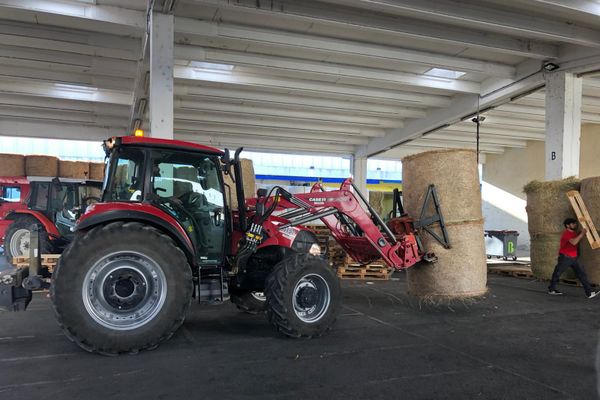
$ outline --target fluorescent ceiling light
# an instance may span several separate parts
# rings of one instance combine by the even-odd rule
[[[214,63],[207,62],[191,61],[189,65],[194,68],[203,69],[203,70],[220,71],[228,72],[232,70],[233,70],[234,66],[233,65]]]
[[[58,89],[72,91],[87,93],[91,93],[99,91],[98,90],[98,89],[94,87],[72,84],[54,83],[55,88]]]
[[[453,79],[457,79],[466,74],[465,73],[465,72],[450,70],[439,68],[431,68],[431,69],[425,72],[424,75],[434,76],[437,77]]]

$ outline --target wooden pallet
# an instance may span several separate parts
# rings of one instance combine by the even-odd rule
[[[42,263],[56,263],[60,257],[62,255],[58,254],[42,254],[40,258],[41,258]],[[12,259],[12,263],[15,264],[29,263],[29,257],[19,256],[20,257],[15,257]]]
[[[521,278],[534,278],[530,267],[522,266],[504,266],[500,265],[498,266],[488,266],[488,273],[490,273]]]
[[[373,280],[389,280],[392,272],[388,267],[381,264],[368,264],[364,265],[358,264],[348,265],[338,267],[337,272],[337,276],[341,279],[350,279]]]
[[[54,272],[53,271],[57,264],[61,254],[43,254],[40,256],[41,262],[41,267],[46,267],[49,272]],[[29,267],[29,257],[25,257],[19,256],[21,257],[15,257],[12,259],[12,263],[15,267],[20,268],[25,268]]]
[[[594,224],[584,203],[579,192],[575,190],[573,190],[566,193],[572,206],[583,228],[587,230],[586,236],[590,245],[592,249],[596,249],[600,248],[600,236],[597,231]]]

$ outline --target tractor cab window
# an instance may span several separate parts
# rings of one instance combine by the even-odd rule
[[[142,151],[129,148],[120,148],[116,155],[117,159],[116,162],[111,163],[113,171],[110,171],[113,175],[106,192],[106,201],[141,201],[143,198],[143,183],[142,172],[144,155]]]
[[[51,205],[48,210],[51,214],[57,228],[62,236],[68,236],[75,225],[78,215],[78,210],[80,203],[78,184],[72,183],[58,183],[54,182],[51,187]]]
[[[180,152],[155,151],[153,156],[151,186],[152,192],[164,208],[178,219],[195,243],[198,250],[198,257],[201,264],[215,264],[220,263],[223,251],[225,229],[223,189],[220,180],[219,159],[213,156],[202,156]]]
[[[21,190],[19,186],[13,187],[8,186],[6,187],[0,187],[0,195],[2,199],[3,200],[7,202],[19,202],[20,200]]]
[[[44,211],[48,209],[49,204],[50,182],[36,182],[32,187],[32,192],[31,190],[29,205],[31,209],[36,210]]]

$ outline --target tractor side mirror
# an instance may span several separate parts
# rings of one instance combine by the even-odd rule
[[[231,169],[232,162],[229,149],[226,148],[222,157],[221,158],[222,166],[222,170],[226,176],[227,175],[232,176]]]

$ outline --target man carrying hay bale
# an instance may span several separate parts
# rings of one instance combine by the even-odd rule
[[[577,233],[578,221],[572,218],[566,218],[563,223],[565,230],[562,234],[560,240],[560,247],[557,266],[555,266],[551,281],[548,290],[548,294],[553,295],[562,295],[563,293],[557,290],[556,286],[561,275],[567,268],[571,267],[583,286],[585,293],[588,298],[592,298],[600,294],[600,291],[592,291],[591,286],[589,282],[583,266],[578,263],[578,250],[577,246],[580,241],[585,235],[587,231],[584,227],[579,233]]]

